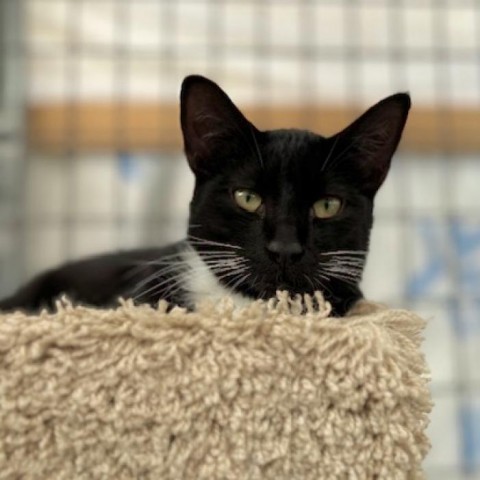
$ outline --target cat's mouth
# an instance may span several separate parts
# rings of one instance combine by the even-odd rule
[[[278,290],[291,291],[292,290],[292,286],[290,284],[284,282],[277,284],[275,288],[273,289]]]
[[[294,293],[309,293],[312,289],[310,283],[305,279],[306,275],[296,269],[288,268],[282,268],[268,279],[266,281],[266,286],[270,296],[275,295],[275,291],[282,290]]]
[[[275,283],[277,287],[277,289],[285,289],[291,286],[294,280],[293,274],[289,273],[287,269],[282,269],[280,273],[278,273],[275,279]]]

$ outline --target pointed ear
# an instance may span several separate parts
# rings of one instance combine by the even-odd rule
[[[411,104],[409,95],[405,93],[399,93],[386,98],[373,106],[345,129],[333,138],[338,144],[335,150],[346,153],[341,164],[352,168],[359,181],[364,192],[373,197],[387,176],[390,167],[391,159],[399,143],[408,115]]]
[[[222,162],[232,156],[239,156],[251,146],[252,137],[257,131],[253,125],[248,121],[219,86],[209,79],[197,75],[193,75],[185,78],[182,84],[181,93],[181,124],[183,135],[185,152],[190,166],[195,174],[207,174],[222,166]]]

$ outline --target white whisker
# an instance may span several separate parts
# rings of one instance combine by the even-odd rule
[[[321,256],[326,257],[326,261],[320,261],[319,268],[320,274],[329,280],[338,280],[353,286],[357,286],[362,277],[366,259],[367,251],[363,250],[335,250],[337,251],[322,252]]]
[[[343,282],[353,286],[356,286],[358,283],[359,279],[357,278],[352,278],[341,274],[331,273],[329,275],[331,279],[337,279],[343,281]]]
[[[303,275],[304,277],[308,282],[311,286],[312,287],[312,291],[315,291],[315,287],[314,284],[308,275],[304,274]]]
[[[338,134],[335,139],[331,148],[327,156],[326,160],[325,160],[321,169],[321,171],[324,171],[326,168],[330,159],[331,159],[333,153],[340,137],[340,134]]]
[[[333,251],[321,252],[321,255],[365,255],[369,252],[365,250],[336,250],[338,251]]]
[[[181,262],[173,264],[170,264],[163,268],[159,269],[155,271],[150,275],[138,282],[133,290],[134,293],[149,283],[162,276],[177,270],[182,267],[182,263]]]
[[[140,292],[132,298],[135,300],[143,296],[160,292],[163,286],[170,283],[172,285],[179,283],[184,281],[184,276],[187,271],[181,271],[175,275],[164,278],[163,280]]]
[[[235,249],[242,249],[242,247],[235,245],[220,242],[211,240],[204,239],[199,237],[188,235],[188,242],[193,245],[209,245],[218,246]]]
[[[334,168],[335,167],[344,160],[345,156],[351,148],[356,144],[353,140],[352,142],[348,143],[348,144],[336,157],[332,159],[328,168],[329,170]]]
[[[217,278],[221,280],[226,278],[230,276],[236,275],[240,273],[242,273],[248,270],[248,267],[240,267],[242,268],[233,269],[229,269],[225,272],[227,273],[223,273],[225,270],[218,272],[214,272],[217,273],[221,273],[221,275],[217,275]]]
[[[251,273],[247,273],[239,278],[234,284],[230,284],[234,282],[229,281],[227,284],[233,291],[251,275]],[[233,280],[238,277],[237,276],[232,279]],[[240,273],[237,275],[241,275],[241,271]]]

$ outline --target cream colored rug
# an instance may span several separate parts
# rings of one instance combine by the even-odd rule
[[[205,303],[193,314],[177,308],[167,313],[163,302],[157,310],[146,306],[135,307],[128,301],[115,310],[96,310],[64,304],[55,315],[26,316],[20,313],[0,316],[0,479],[238,479],[386,479],[423,478],[421,464],[430,446],[425,434],[431,402],[428,390],[428,370],[420,350],[424,321],[411,312],[387,309],[362,301],[345,319],[328,318],[329,306],[318,296],[319,309],[313,309],[313,299],[306,297],[307,313],[303,314],[300,300],[291,301],[281,293],[277,302],[257,301],[243,309],[235,309],[228,300],[215,304]]]

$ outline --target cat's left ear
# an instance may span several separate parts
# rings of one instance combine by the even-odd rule
[[[183,135],[185,152],[190,166],[196,175],[209,174],[221,168],[224,161],[229,158],[238,156],[252,148],[250,143],[255,141],[252,136],[259,131],[247,120],[222,89],[214,82],[204,77],[197,75],[190,75],[183,80],[181,91],[181,124]]]
[[[410,97],[407,93],[399,93],[386,98],[374,105],[344,130],[330,140],[337,143],[336,149],[344,152],[345,158],[342,160],[358,174],[362,189],[369,195],[373,197],[387,176],[390,167],[391,159],[398,145],[405,126],[411,104]]]

